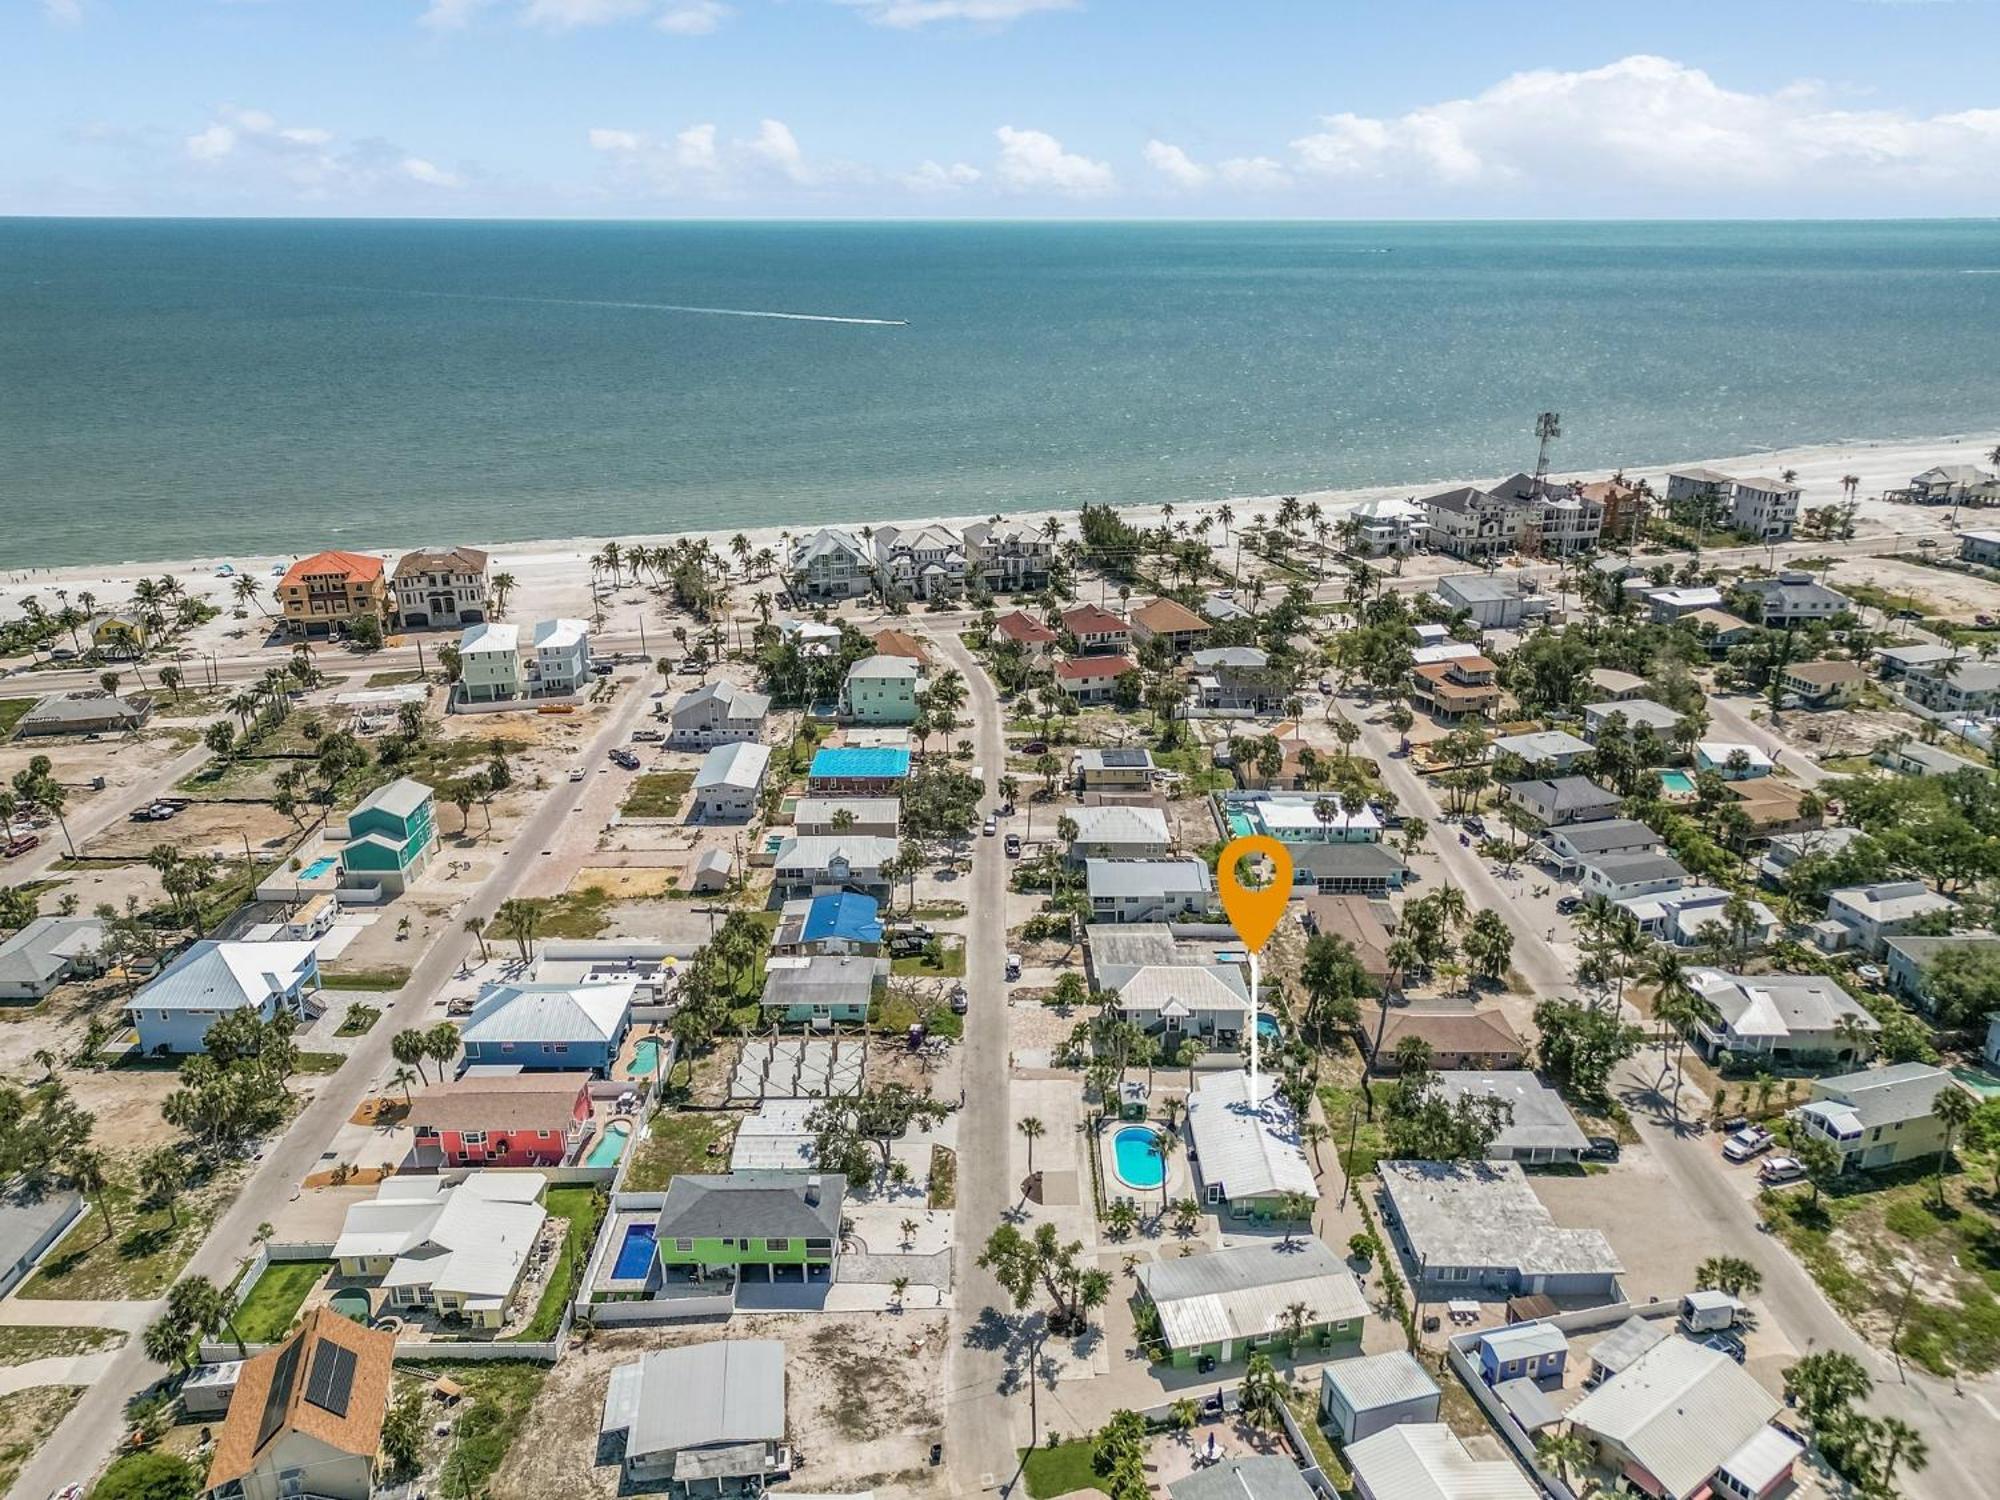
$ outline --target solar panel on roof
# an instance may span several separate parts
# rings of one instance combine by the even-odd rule
[[[285,1413],[295,1384],[303,1340],[295,1340],[283,1348],[276,1361],[260,1421],[255,1447],[260,1450],[284,1423]]]
[[[356,1357],[352,1350],[323,1339],[317,1346],[306,1390],[306,1401],[338,1417],[346,1416],[356,1365]]]
[[[1110,749],[1103,752],[1102,765],[1111,768],[1135,768],[1148,764],[1148,752],[1140,749]]]

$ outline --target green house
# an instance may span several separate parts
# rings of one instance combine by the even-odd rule
[[[1369,1305],[1351,1270],[1316,1237],[1251,1242],[1223,1250],[1139,1266],[1135,1271],[1143,1298],[1157,1314],[1161,1338],[1173,1367],[1196,1367],[1205,1359],[1224,1364],[1270,1349],[1292,1350],[1294,1343],[1332,1358],[1358,1354]],[[1305,1308],[1303,1325],[1294,1331],[1292,1309]]]
[[[375,790],[347,816],[348,838],[340,853],[344,884],[372,886],[400,894],[420,874],[438,845],[435,798],[432,789],[406,776]]]
[[[664,1277],[728,1271],[752,1280],[830,1281],[839,1250],[846,1179],[843,1174],[757,1172],[720,1175],[683,1174],[672,1178],[656,1224],[656,1251]]]

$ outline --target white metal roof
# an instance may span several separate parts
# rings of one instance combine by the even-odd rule
[[[707,752],[695,778],[694,788],[697,792],[719,787],[755,791],[763,782],[771,755],[770,747],[759,742],[749,741],[717,746]]]
[[[1373,1495],[1395,1500],[1539,1500],[1538,1490],[1510,1460],[1476,1460],[1447,1425],[1435,1423],[1395,1425],[1349,1446],[1345,1454],[1349,1467]]]
[[[1137,1268],[1137,1276],[1159,1312],[1163,1333],[1171,1347],[1184,1349],[1225,1341],[1267,1336],[1283,1327],[1287,1308],[1302,1302],[1311,1312],[1311,1322],[1341,1322],[1365,1317],[1369,1307],[1351,1272],[1330,1249],[1314,1237],[1292,1238],[1290,1242],[1262,1239],[1215,1252],[1163,1260]]]
[[[1357,1414],[1414,1401],[1439,1398],[1440,1389],[1423,1365],[1404,1349],[1331,1363],[1322,1370],[1322,1384],[1338,1391],[1345,1406]]]
[[[514,1288],[547,1215],[537,1198],[546,1182],[539,1174],[476,1172],[454,1187],[427,1178],[428,1195],[416,1197],[403,1188],[351,1206],[334,1249],[334,1259],[394,1257],[381,1286],[421,1286],[481,1299],[505,1298]]]
[[[633,980],[622,979],[604,983],[581,985],[526,983],[493,985],[481,999],[461,1032],[465,1042],[607,1042],[624,1026],[637,987]]]
[[[1687,1338],[1666,1338],[1571,1408],[1567,1418],[1577,1427],[1620,1444],[1674,1495],[1691,1494],[1733,1455],[1739,1452],[1778,1411],[1781,1402],[1729,1357]]]
[[[1276,1079],[1267,1073],[1260,1077],[1255,1102],[1251,1096],[1249,1074],[1243,1070],[1202,1077],[1187,1104],[1187,1119],[1204,1183],[1218,1185],[1233,1199],[1297,1193],[1316,1200],[1319,1193],[1302,1145],[1295,1115],[1278,1094]]]
[[[627,1431],[627,1457],[661,1455],[720,1444],[780,1441],[784,1434],[784,1346],[780,1341],[722,1339],[702,1344],[652,1351],[634,1363],[618,1367],[606,1402],[602,1431]]]
[[[315,961],[316,945],[311,942],[227,942],[208,940],[197,943],[135,995],[129,1005],[136,1009],[232,1011],[247,1006],[261,1006],[267,998],[296,986]]]

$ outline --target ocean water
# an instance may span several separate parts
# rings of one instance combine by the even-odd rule
[[[1939,435],[1990,426],[2000,408],[2000,225],[1980,222],[1721,224],[826,224],[0,220],[0,566],[715,529],[1422,482],[1530,465],[1537,410],[1564,414],[1557,467],[1633,464],[1850,438]],[[808,319],[732,316],[689,308],[808,314]]]

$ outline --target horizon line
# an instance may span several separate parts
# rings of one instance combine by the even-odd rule
[[[1604,225],[1949,224],[2000,225],[2000,214],[1684,216],[1629,215],[1589,216],[1564,215],[1387,217],[1383,218],[1318,216],[1164,217],[1153,215],[990,215],[936,216],[880,214],[658,215],[290,213],[0,213],[0,224],[55,223],[310,223],[718,225],[911,225],[915,226],[1052,225],[1355,227],[1381,226]]]

